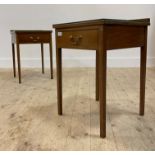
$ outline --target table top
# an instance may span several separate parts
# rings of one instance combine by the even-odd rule
[[[17,32],[22,33],[42,33],[47,32],[52,33],[52,30],[10,30],[11,33],[19,33]]]
[[[128,20],[112,19],[99,19],[91,20],[81,21],[68,23],[54,24],[53,27],[56,28],[64,28],[75,27],[84,26],[99,25],[124,25],[139,26],[146,26],[150,25],[150,19],[148,18],[143,18],[145,19],[140,19]]]

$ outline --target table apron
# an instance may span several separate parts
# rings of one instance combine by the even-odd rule
[[[146,27],[144,26],[141,27],[137,26],[129,26],[111,25],[108,25],[104,26],[105,38],[105,45],[107,50],[119,49],[128,48],[140,47],[144,46],[145,42],[145,35],[144,31]],[[101,35],[99,29],[91,29],[93,30],[87,29],[80,30],[74,29],[76,30],[72,29],[72,31],[62,30],[64,31],[59,30],[56,32],[57,46],[58,48],[62,48],[81,49],[95,50],[99,49],[99,35]]]
[[[140,47],[144,45],[145,43],[145,32],[144,34],[145,27],[127,26],[107,26],[106,29],[106,47],[108,50],[113,49],[129,48],[136,47]]]

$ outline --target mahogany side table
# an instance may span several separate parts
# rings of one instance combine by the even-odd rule
[[[96,50],[96,100],[99,100],[100,108],[100,137],[106,137],[106,81],[107,59],[107,50],[119,49],[126,48],[140,47],[140,54],[141,52],[140,61],[140,107],[139,114],[144,116],[145,94],[146,69],[147,51],[147,28],[150,23],[150,19],[125,20],[103,19],[96,19],[98,20],[93,20],[77,22],[52,25],[56,30],[56,48],[57,70],[57,83],[58,113],[60,115],[62,115],[62,52],[62,48],[84,49],[91,50]]]
[[[17,55],[18,69],[19,83],[21,83],[21,71],[20,54],[20,44],[40,44],[41,46],[41,50],[42,68],[42,73],[44,73],[44,52],[43,45],[44,43],[48,43],[49,44],[50,52],[50,63],[51,79],[53,79],[53,68],[52,51],[52,31],[42,30],[11,30],[12,48],[13,66],[14,77],[16,77],[16,73],[15,50],[15,45],[16,43],[17,51]]]

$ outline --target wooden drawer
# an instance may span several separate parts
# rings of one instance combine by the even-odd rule
[[[57,35],[57,42],[58,47],[63,48],[68,48],[85,49],[97,49],[98,43],[98,31],[96,30],[73,30],[71,31],[58,31],[56,35]]]
[[[17,35],[19,43],[38,43],[45,42],[43,43],[48,42],[46,43],[50,42],[50,40],[51,34],[49,33],[21,33],[17,34]]]

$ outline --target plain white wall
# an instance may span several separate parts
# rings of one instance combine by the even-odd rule
[[[0,68],[7,67],[12,67],[12,60],[11,45],[10,30],[13,29],[52,29],[52,24],[85,20],[91,19],[106,18],[126,19],[147,18],[151,18],[151,26],[149,27],[148,42],[148,66],[155,66],[155,5],[0,5]],[[139,51],[138,47],[133,49],[126,49],[114,51],[109,51],[108,56],[108,66],[117,67],[135,67],[139,66]],[[82,66],[90,67],[95,66],[95,52],[93,51],[74,50],[70,49],[63,49],[63,60],[64,66],[69,67],[84,67]],[[40,54],[40,45],[21,45],[21,59],[22,67],[41,67]],[[45,49],[45,57],[46,67],[49,67],[49,54],[48,47],[46,44]],[[53,40],[54,62],[55,67],[55,35],[53,32]]]

